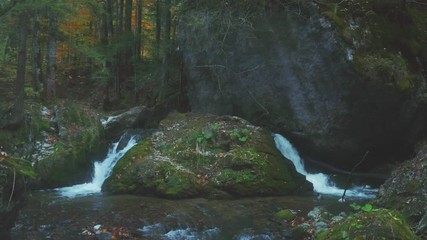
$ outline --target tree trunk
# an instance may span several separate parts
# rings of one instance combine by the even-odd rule
[[[119,99],[121,95],[121,86],[120,88],[121,82],[121,72],[122,60],[122,56],[121,52],[118,52],[116,56],[116,62],[115,66],[116,66],[115,72],[114,87],[115,94]],[[117,36],[121,35],[123,31],[123,16],[124,0],[118,0],[117,3]]]
[[[134,37],[132,31],[132,1],[134,0],[126,0],[125,5],[124,29],[124,35],[126,43],[126,46],[123,51],[122,56],[120,68],[120,83],[122,83],[128,80],[132,74],[133,70],[132,61],[132,55],[134,43]]]
[[[137,0],[136,3],[136,16],[135,35],[135,56],[136,62],[139,62],[141,59],[141,47],[142,23],[142,7],[143,1],[141,0]]]
[[[54,98],[56,95],[56,53],[57,45],[56,47],[57,29],[57,21],[56,16],[54,16],[51,12],[49,15],[49,24],[48,45],[48,67],[47,82],[46,95],[48,99],[50,98]]]
[[[163,24],[162,28],[163,32],[162,39],[162,72],[161,81],[162,81],[160,93],[160,100],[162,100],[168,96],[165,96],[165,92],[167,92],[168,84],[170,75],[169,70],[170,72],[170,50],[171,44],[170,40],[171,34],[171,0],[165,0],[165,4],[163,14]]]
[[[41,52],[39,43],[40,37],[40,19],[39,14],[37,10],[35,10],[34,13],[33,35],[32,38],[32,84],[34,91],[39,91],[40,89],[40,83],[41,83],[40,79],[41,69]]]
[[[107,0],[106,5],[106,16],[107,28],[108,44],[111,44],[112,42],[112,38],[114,33],[113,24],[113,4],[112,0]]]
[[[19,41],[18,46],[17,69],[17,73],[15,85],[15,99],[14,106],[11,118],[7,125],[12,128],[18,127],[22,124],[24,117],[24,100],[25,74],[26,66],[27,44],[27,38],[28,34],[27,30],[28,16],[23,12],[19,17]]]
[[[123,28],[123,10],[124,0],[118,0],[117,7],[117,31],[119,35],[122,32]]]
[[[106,0],[105,28],[106,40],[105,44],[108,46],[111,46],[113,41],[113,36],[114,32],[113,25],[113,1],[111,0]],[[115,70],[112,63],[113,59],[111,58],[107,58],[105,64],[106,69],[107,69],[109,74],[108,77],[108,81],[105,85],[104,92],[104,109],[108,110],[109,108],[110,99],[109,90],[113,83],[114,73]]]
[[[132,1],[134,0],[126,0],[125,9],[125,15],[124,24],[125,32],[127,32],[127,33],[132,31]]]
[[[156,53],[156,60],[159,61],[160,57],[160,49],[161,31],[161,13],[160,0],[156,0],[156,37],[156,41],[155,45],[156,49],[155,55]]]

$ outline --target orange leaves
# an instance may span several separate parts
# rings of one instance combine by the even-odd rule
[[[4,161],[4,159],[5,161],[8,156],[8,154],[6,152],[0,151],[0,162]]]
[[[197,177],[202,185],[205,185],[209,183],[208,176],[206,175],[203,176],[199,174],[198,173]]]

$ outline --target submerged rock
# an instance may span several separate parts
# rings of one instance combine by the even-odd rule
[[[133,193],[143,195],[153,195],[171,198],[203,197],[220,198],[233,196],[282,195],[305,192],[312,189],[311,184],[307,182],[303,176],[296,172],[290,161],[286,161],[275,147],[271,133],[240,118],[231,116],[219,116],[190,113],[186,114],[174,113],[169,116],[160,123],[160,130],[150,137],[145,139],[128,152],[116,165],[112,174],[103,185],[103,191],[111,193]]]

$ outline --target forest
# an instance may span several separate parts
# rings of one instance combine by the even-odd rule
[[[427,2],[422,0],[69,0],[0,0],[0,239],[338,239],[425,239],[427,234]]]
[[[103,100],[100,106],[106,110],[117,109],[119,105],[126,106],[143,103],[151,106],[182,94],[183,81],[179,75],[179,56],[174,46],[178,16],[178,12],[182,10],[182,3],[169,1],[162,2],[158,1],[3,1],[0,12],[2,19],[1,27],[2,37],[1,41],[2,93],[2,128],[15,128],[22,124],[24,117],[24,101],[25,97],[47,101],[62,97],[87,98],[91,97]],[[78,89],[74,95],[70,92],[74,86],[88,85],[92,90],[84,97]]]

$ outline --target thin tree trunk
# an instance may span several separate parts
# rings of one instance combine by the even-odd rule
[[[27,44],[27,38],[28,34],[27,30],[28,16],[23,13],[19,17],[19,30],[20,28],[19,37],[18,53],[17,62],[17,73],[15,85],[15,101],[13,110],[12,114],[12,118],[8,125],[12,127],[17,127],[21,125],[23,121],[24,117],[24,97],[25,75],[26,66]]]
[[[124,27],[126,32],[131,32],[132,30],[132,1],[134,0],[126,0],[125,8],[125,12]]]
[[[156,37],[156,54],[156,60],[158,60],[159,62],[160,56],[160,50],[161,32],[161,13],[160,0],[156,0]]]
[[[132,32],[132,1],[134,0],[126,0],[125,5],[124,29],[124,35],[126,39],[126,46],[122,55],[121,64],[121,68],[120,66],[121,71],[120,78],[121,76],[120,83],[122,83],[129,79],[133,72],[132,59],[132,55],[134,43],[134,36]]]
[[[161,31],[162,29],[161,42],[161,74],[160,78],[161,82],[161,87],[159,91],[158,100],[161,102],[167,98],[166,93],[169,92],[168,88],[170,65],[170,46],[171,24],[171,14],[170,10],[171,6],[171,0],[165,0],[164,5],[162,9],[162,24]]]
[[[142,7],[143,1],[141,0],[137,0],[136,3],[136,16],[135,35],[135,58],[138,63],[141,59],[141,43],[142,37],[141,39],[142,29]]]
[[[124,0],[118,0],[117,9],[117,31],[119,35],[122,32],[123,28],[123,12]]]
[[[108,46],[111,46],[113,39],[114,30],[113,27],[113,4],[112,0],[107,0],[106,3],[106,13],[105,18],[106,26],[105,24],[106,32],[106,43],[104,43]],[[107,84],[105,85],[104,92],[104,109],[108,110],[110,106],[110,98],[109,91],[111,86],[113,82],[112,81],[114,77],[114,70],[112,62],[112,59],[108,58],[107,57],[105,64],[105,66],[109,73],[108,80]]]
[[[120,88],[121,82],[121,73],[122,59],[122,55],[119,51],[116,56],[116,62],[115,67],[116,65],[115,73],[114,90],[117,97],[120,98],[121,94],[121,86]],[[120,35],[123,31],[123,16],[124,0],[118,0],[117,3],[117,35],[120,36]]]
[[[165,88],[167,84],[169,79],[170,57],[170,53],[171,43],[170,39],[171,35],[171,0],[165,0],[164,12],[163,21],[164,27],[163,25],[162,51],[163,49],[162,58],[162,62],[163,68],[162,75],[163,73],[162,80],[162,88]]]
[[[40,19],[38,11],[36,11],[38,10],[34,11],[34,23],[33,27],[32,46],[32,82],[33,88],[36,92],[40,90],[40,81],[41,65],[40,67],[41,61],[41,54],[39,42],[40,36]]]
[[[57,47],[56,45],[57,25],[57,21],[56,16],[54,16],[51,12],[49,15],[49,26],[48,47],[48,64],[47,89],[46,87],[47,98],[54,98],[56,95],[56,51]]]
[[[106,12],[107,29],[108,43],[111,44],[112,42],[112,38],[114,33],[113,24],[113,5],[112,0],[107,0],[106,5]]]

